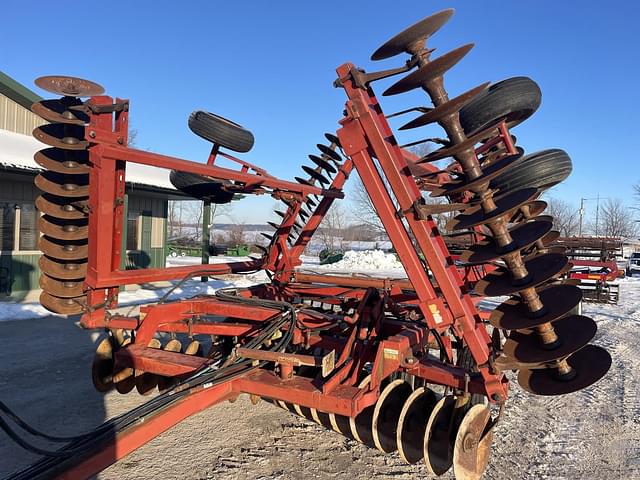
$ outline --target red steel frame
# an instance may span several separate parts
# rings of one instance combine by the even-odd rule
[[[329,338],[294,327],[292,344],[309,349],[318,346],[336,351],[335,373],[319,385],[315,380],[293,375],[290,367],[283,366],[279,374],[262,368],[218,386],[191,392],[187,397],[134,428],[121,432],[105,450],[79,464],[64,475],[95,473],[188,416],[211,405],[243,393],[290,402],[331,413],[353,416],[376,401],[382,380],[395,371],[405,371],[428,382],[447,386],[453,389],[486,395],[493,403],[506,400],[509,385],[504,375],[493,369],[489,335],[462,276],[431,217],[422,220],[415,209],[423,197],[407,163],[416,157],[398,146],[372,90],[360,88],[352,80],[353,64],[345,64],[338,68],[339,79],[347,95],[346,114],[337,133],[346,159],[327,189],[277,179],[260,168],[212,148],[207,165],[127,147],[128,112],[92,113],[85,135],[90,144],[89,255],[86,283],[89,309],[80,320],[84,327],[136,330],[134,343],[116,353],[115,361],[118,368],[134,368],[164,376],[187,376],[210,360],[145,347],[156,332],[217,335],[247,338],[259,332],[263,324],[279,313],[276,309],[248,307],[209,297],[144,306],[136,318],[109,312],[116,306],[119,285],[175,279],[202,272],[203,265],[141,270],[120,270],[120,249],[123,225],[126,163],[134,163],[198,174],[233,182],[240,192],[271,195],[289,205],[267,253],[259,260],[207,266],[207,276],[264,269],[273,272],[273,284],[259,285],[241,292],[245,296],[283,300],[299,297],[351,303],[357,311],[342,318],[351,333],[341,338]],[[342,188],[354,167],[363,182],[408,276],[408,280],[369,279],[307,274],[296,271],[300,256],[335,199],[343,197]],[[449,330],[469,347],[481,375],[470,377],[466,370],[424,354],[431,345],[444,346],[446,355],[452,359],[453,345]],[[302,206],[312,194],[321,198],[290,248],[286,240]],[[409,323],[383,319],[386,308],[393,308],[396,313],[424,317],[424,323]],[[368,361],[372,365],[369,386],[357,388],[357,375]],[[502,142],[512,152],[509,133],[503,123],[499,135],[480,149]],[[240,164],[240,170],[221,167],[214,163],[219,155]],[[303,325],[323,321],[302,309],[297,320]],[[89,99],[92,104],[106,106],[113,104],[112,97],[100,96]],[[221,322],[193,321],[203,314],[227,318]],[[434,173],[437,169],[426,164],[425,169]]]

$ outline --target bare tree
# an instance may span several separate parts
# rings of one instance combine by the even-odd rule
[[[624,205],[620,199],[607,199],[600,209],[597,222],[593,221],[589,223],[590,229],[593,233],[601,236],[616,237],[628,237],[633,236],[638,233],[638,223],[635,222],[632,209]]]
[[[232,246],[242,245],[246,243],[245,234],[245,223],[234,223],[228,232],[226,238],[227,242]]]
[[[566,201],[556,198],[548,198],[546,199],[548,206],[545,213],[553,216],[553,225],[554,229],[559,231],[562,236],[567,237],[577,235],[579,231],[579,210]]]
[[[325,216],[318,230],[317,234],[319,235],[322,246],[330,251],[343,250],[344,248],[342,233],[346,225],[346,214],[343,207],[338,203],[334,203]]]

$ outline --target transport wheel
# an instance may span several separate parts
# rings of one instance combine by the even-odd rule
[[[218,115],[204,111],[195,111],[191,113],[188,122],[189,128],[197,135],[209,141],[220,145],[231,150],[242,153],[250,151],[254,143],[254,137],[252,133],[238,124]]]
[[[233,199],[234,193],[228,191],[223,188],[225,183],[214,178],[191,173],[175,171],[171,171],[169,178],[174,187],[192,197],[202,200],[207,200],[217,204],[223,204],[228,203]]]
[[[509,170],[494,178],[490,184],[490,188],[499,190],[499,193],[506,193],[525,188],[537,188],[541,190],[545,190],[552,187],[566,179],[572,171],[572,163],[570,158],[566,152],[560,149],[548,149],[527,155],[519,163],[515,165]]]
[[[476,363],[468,347],[464,346],[459,352],[457,360],[457,365],[464,368],[469,371],[474,372],[478,371]],[[486,397],[480,394],[475,394],[475,393],[471,395],[469,406],[470,407],[473,405],[480,404],[484,404]]]
[[[459,115],[460,123],[468,137],[474,135],[493,124],[504,119],[510,128],[517,125],[531,116],[538,108],[541,102],[541,91],[538,85],[528,77],[513,77],[493,84],[484,92],[479,95],[460,110]]]

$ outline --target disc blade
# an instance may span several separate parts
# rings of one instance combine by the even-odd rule
[[[107,392],[113,387],[112,376],[114,364],[114,360],[113,351],[114,351],[113,340],[110,335],[103,339],[102,339],[97,348],[92,363],[92,379],[95,389],[100,392]]]
[[[564,255],[552,253],[543,253],[524,261],[525,267],[529,275],[522,283],[514,284],[510,271],[506,267],[501,267],[488,274],[476,283],[474,289],[478,294],[491,297],[496,296],[511,295],[527,288],[534,287],[543,283],[561,274],[569,264],[568,258]]]
[[[86,296],[81,296],[73,298],[58,298],[44,291],[40,295],[39,300],[41,305],[48,310],[54,313],[68,315],[81,314],[85,309],[87,300]]]
[[[412,73],[406,76],[387,89],[382,96],[388,96],[403,93],[418,88],[443,74],[457,63],[473,48],[474,44],[467,44],[443,55],[434,60],[429,62]]]
[[[44,273],[41,273],[39,280],[39,285],[42,290],[47,292],[56,297],[65,298],[71,298],[81,296],[84,294],[83,287],[84,280],[77,281],[67,280],[58,280],[50,277]]]
[[[567,362],[575,372],[575,376],[571,379],[563,380],[557,377],[555,369],[521,369],[518,375],[518,382],[523,389],[533,394],[549,396],[554,395],[563,395],[581,390],[593,384],[605,376],[611,365],[612,361],[610,354],[601,347],[589,344],[568,358]]]
[[[453,463],[455,478],[462,480],[479,480],[488,464],[490,455],[490,449],[493,437],[493,424],[490,411],[485,405],[473,405],[466,413],[460,424],[455,441],[453,453]]]
[[[466,150],[472,150],[474,146],[488,138],[493,137],[497,134],[498,121],[473,136],[467,138],[461,142],[452,145],[450,144],[426,155],[418,160],[417,163],[428,163],[454,156],[459,153]]]
[[[84,112],[76,110],[69,110],[69,107],[74,106],[82,105],[82,101],[70,97],[66,97],[61,99],[43,100],[32,104],[31,111],[42,118],[54,123],[61,123],[79,125],[83,126],[89,122],[89,117]]]
[[[455,430],[453,418],[455,414],[456,399],[452,396],[448,395],[440,399],[433,408],[426,427],[423,446],[423,455],[428,472],[434,475],[441,475],[447,472],[451,468],[453,461],[453,431]]]
[[[63,197],[83,197],[88,196],[89,192],[88,179],[88,175],[66,175],[51,171],[46,171],[37,175],[35,179],[35,184],[41,191]]]
[[[540,222],[536,221],[519,224],[509,230],[512,241],[508,248],[499,248],[493,238],[486,238],[477,243],[472,245],[461,253],[459,260],[467,264],[480,264],[489,262],[497,259],[507,253],[526,248],[534,243],[550,231],[553,226],[550,222]]]
[[[80,241],[66,240],[58,241],[52,238],[43,236],[39,238],[38,247],[43,253],[50,257],[63,260],[81,260],[87,258],[88,254],[88,246],[86,241]]]
[[[34,155],[34,159],[36,163],[45,169],[64,174],[86,174],[89,172],[88,159],[88,151],[70,151],[52,147],[37,151]]]
[[[553,349],[545,349],[538,334],[533,331],[528,332],[516,331],[512,332],[503,346],[503,356],[496,360],[496,364],[499,368],[504,369],[502,365],[517,365],[516,368],[527,367],[550,362],[564,358],[576,352],[587,345],[594,337],[597,331],[597,325],[591,318],[579,315],[571,315],[555,321],[553,327],[560,343]],[[505,369],[514,369],[508,367]]]
[[[337,171],[335,167],[331,165],[331,163],[316,155],[312,154],[308,155],[308,156],[311,161],[324,170],[330,173],[336,173]]]
[[[336,146],[341,148],[341,144],[339,138],[335,135],[331,133],[325,133],[325,138],[332,144]]]
[[[331,182],[328,179],[319,172],[318,172],[314,169],[306,165],[302,165],[302,169],[313,178],[319,181],[322,185],[327,185]]]
[[[87,239],[88,235],[88,227],[86,219],[77,221],[71,220],[61,220],[48,215],[43,215],[38,218],[38,229],[40,233],[59,240],[80,240]]]
[[[536,217],[542,213],[547,207],[547,202],[540,200],[536,200],[523,205],[519,211],[515,213],[509,221],[509,223],[518,223],[526,220],[522,210],[527,209],[527,217]]]
[[[138,393],[145,396],[151,394],[158,384],[159,376],[154,374],[145,372],[140,370],[135,370],[135,386]],[[154,338],[148,343],[147,348],[157,349],[161,349],[161,343],[158,339]]]
[[[102,86],[94,82],[77,77],[67,76],[43,76],[36,79],[34,82],[37,86],[48,92],[64,96],[81,97],[94,96],[103,94],[105,90]]]
[[[36,198],[35,204],[37,209],[42,213],[58,218],[65,219],[81,219],[88,218],[88,214],[84,212],[82,206],[86,204],[86,199],[79,199],[81,200],[58,197],[45,193]]]
[[[487,89],[491,82],[486,82],[434,108],[428,112],[418,117],[399,128],[399,130],[404,130],[416,128],[432,123],[438,122],[444,118],[457,112],[474,98]]]
[[[424,458],[424,450],[423,445],[426,428],[429,417],[438,399],[435,393],[427,388],[423,387],[416,390],[409,396],[401,410],[397,429],[397,436],[396,440],[398,449],[401,457],[408,463],[413,464]]]
[[[403,52],[412,53],[413,49],[419,51],[424,48],[424,43],[427,38],[441,28],[447,22],[454,12],[454,9],[446,9],[427,17],[407,28],[386,42],[372,54],[371,59],[375,61],[385,59],[399,54]]]
[[[566,315],[575,309],[582,299],[582,290],[576,286],[565,284],[556,284],[543,287],[537,291],[541,302],[544,306],[543,314],[538,316],[531,316],[525,302],[519,298],[511,298],[495,308],[489,317],[489,321],[494,327],[509,330],[528,329],[548,322],[552,322]]]
[[[381,452],[390,453],[397,449],[397,443],[396,439],[397,435],[398,422],[402,406],[411,394],[411,386],[403,380],[395,380],[388,385],[382,392],[376,403],[372,419],[372,428],[374,444]]]
[[[483,169],[482,174],[478,177],[472,180],[464,179],[453,181],[445,184],[431,193],[431,197],[448,196],[477,188],[483,184],[487,183],[492,179],[521,162],[523,158],[522,153],[511,155],[507,155]]]
[[[54,124],[46,124],[34,129],[32,134],[37,140],[50,146],[68,150],[84,150],[89,147],[89,142],[84,140],[84,128],[76,125]]]
[[[334,150],[327,146],[323,144],[317,144],[317,148],[325,155],[329,157],[335,162],[333,163],[340,164],[342,161],[342,157]]]
[[[311,180],[305,179],[297,176],[293,178],[297,181],[295,182],[297,182],[303,185],[312,186],[314,186],[313,182],[309,181]]]
[[[66,280],[78,280],[86,278],[87,262],[57,261],[49,257],[42,255],[39,260],[40,271],[55,278]]]
[[[458,215],[447,223],[446,230],[463,230],[494,221],[505,215],[510,215],[512,212],[538,195],[538,190],[534,188],[525,188],[494,199],[497,208],[491,212],[485,213],[481,206],[473,207]]]
[[[335,414],[331,413],[329,416],[330,422],[333,430],[349,438],[353,438],[350,427],[350,417],[343,415]]]
[[[560,232],[556,230],[549,232],[542,240],[543,245],[547,246],[551,244],[557,240],[560,236]]]

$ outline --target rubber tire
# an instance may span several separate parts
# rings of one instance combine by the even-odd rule
[[[531,116],[540,107],[542,94],[538,84],[528,77],[513,77],[493,84],[461,109],[459,113],[460,124],[468,137],[505,118],[509,127],[517,125]]]
[[[209,112],[201,111],[195,111],[190,114],[188,124],[190,129],[197,135],[209,141],[220,145],[226,148],[237,152],[244,153],[250,151],[254,144],[254,137],[252,133],[238,124],[218,115]]]
[[[190,196],[202,200],[207,200],[217,204],[223,204],[231,202],[234,196],[234,192],[229,192],[222,189],[223,183],[212,178],[196,174],[172,170],[170,174],[170,181],[177,189]]]
[[[542,191],[552,187],[566,179],[572,171],[572,163],[570,158],[566,152],[560,149],[548,149],[525,156],[523,160],[501,175],[498,176],[490,182],[490,188],[499,190],[499,194],[507,193],[526,188],[537,188]]]

